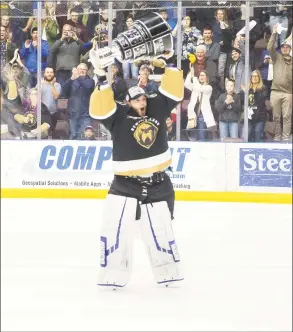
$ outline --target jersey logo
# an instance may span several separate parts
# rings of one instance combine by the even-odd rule
[[[147,149],[148,149],[152,146],[156,139],[158,131],[158,129],[152,122],[148,121],[142,121],[144,122],[139,123],[135,130],[133,135],[137,142],[139,144],[143,147]]]
[[[119,104],[124,106],[128,104],[125,103],[117,100],[114,101]]]
[[[157,94],[155,93],[148,95],[148,98],[153,98],[157,96]]]
[[[37,120],[34,112],[29,111],[27,112],[23,115],[23,124],[24,124],[28,127],[33,127],[37,124]]]

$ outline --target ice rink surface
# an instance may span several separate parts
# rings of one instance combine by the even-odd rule
[[[48,200],[2,199],[1,214],[1,331],[292,331],[292,205],[235,204],[184,202],[177,202],[174,229],[184,269],[185,280],[180,288],[162,288],[154,282],[145,250],[139,238],[134,245],[134,268],[131,280],[126,288],[115,291],[103,291],[96,286],[99,261],[99,241],[100,217],[103,201],[95,200]]]

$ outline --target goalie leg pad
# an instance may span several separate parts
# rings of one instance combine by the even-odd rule
[[[147,249],[154,276],[157,283],[167,285],[176,281],[180,281],[184,279],[180,272],[180,258],[177,246],[174,237],[170,212],[168,208],[167,202],[160,202],[141,206],[142,214],[140,222],[141,222],[141,227],[142,237]]]
[[[104,219],[101,231],[100,244],[100,269],[98,279],[98,286],[123,287],[129,282],[132,265],[132,249],[134,237],[134,227],[137,204],[137,200],[132,198],[109,194],[106,200],[104,212]]]

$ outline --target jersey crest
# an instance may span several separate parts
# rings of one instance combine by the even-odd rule
[[[148,121],[143,121],[139,123],[136,127],[134,132],[133,135],[136,140],[138,144],[147,149],[149,149],[154,143],[156,139],[158,131],[158,127],[151,121],[147,120]]]

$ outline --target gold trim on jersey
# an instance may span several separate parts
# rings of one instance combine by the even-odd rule
[[[172,159],[169,159],[169,160],[165,162],[158,165],[141,169],[137,170],[127,171],[123,172],[119,172],[115,171],[114,173],[115,175],[128,176],[140,176],[148,174],[150,174],[158,172],[163,171],[171,165]]]
[[[169,148],[166,151],[158,155],[136,160],[120,161],[113,161],[113,168],[114,174],[119,175],[130,175],[134,176],[145,175],[157,172],[162,171],[170,166],[172,158]]]
[[[108,85],[106,86],[101,86],[100,89],[96,88],[90,97],[89,114],[92,118],[100,120],[106,119],[115,113],[117,107],[114,98],[114,94],[110,86]]]

